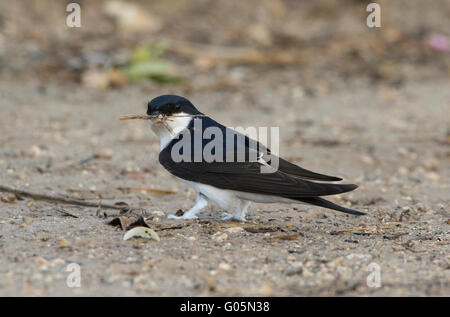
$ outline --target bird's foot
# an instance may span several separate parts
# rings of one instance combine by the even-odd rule
[[[194,215],[189,215],[185,214],[181,216],[169,215],[168,214],[167,219],[174,220],[191,220],[198,219],[198,217]]]
[[[235,221],[244,222],[247,220],[243,217],[242,216],[238,216],[235,214],[225,213],[225,212],[221,214],[221,220],[224,221]]]

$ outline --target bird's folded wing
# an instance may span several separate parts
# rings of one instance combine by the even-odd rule
[[[224,189],[279,196],[294,199],[304,197],[312,197],[338,194],[354,190],[358,186],[351,184],[338,184],[316,183],[295,177],[280,171],[276,171],[272,173],[261,173],[261,164],[257,162],[214,162],[210,163],[204,162],[175,162],[171,160],[160,160],[160,163],[171,173],[183,179],[210,185]]]
[[[278,168],[280,171],[290,175],[306,179],[324,181],[341,181],[342,179],[343,178],[316,173],[289,162],[281,158],[279,158],[279,164]]]
[[[265,147],[265,146],[258,142],[256,148],[256,149],[248,147],[248,144],[237,144],[237,151],[241,150],[245,151],[245,155],[248,162],[250,157],[260,157],[266,162],[272,166],[272,163],[276,164],[278,170],[287,174],[297,177],[310,180],[325,181],[340,181],[343,179],[338,177],[326,175],[314,172],[303,168],[271,153],[271,150]],[[224,159],[225,160],[227,153],[224,153]]]

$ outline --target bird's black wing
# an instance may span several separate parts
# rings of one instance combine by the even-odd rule
[[[338,177],[326,175],[310,171],[290,162],[285,160],[281,158],[278,158],[279,162],[278,168],[280,171],[290,175],[302,178],[311,180],[326,181],[340,181],[343,179]],[[270,159],[269,162],[270,164]]]
[[[161,151],[159,159],[160,163],[172,174],[186,180],[211,185],[223,189],[233,190],[259,194],[274,195],[294,199],[305,197],[312,197],[338,194],[354,190],[358,186],[351,184],[338,184],[316,183],[291,176],[279,170],[271,173],[261,173],[261,164],[257,162],[175,162],[171,159],[169,151]]]
[[[268,148],[263,144],[252,139],[248,136],[224,126],[210,118],[206,117],[207,118],[195,119],[197,120],[201,120],[202,124],[203,134],[205,129],[212,127],[221,129],[224,137],[228,137],[230,136],[233,138],[234,150],[237,153],[243,151],[247,161],[253,153],[255,158],[263,154],[262,158],[270,165],[272,160],[278,160],[278,165],[277,169],[280,171],[293,176],[309,180],[326,181],[341,181],[342,178],[322,174],[310,171],[277,156]],[[194,134],[193,123],[189,128],[192,137]],[[226,161],[227,153],[224,151],[224,161]],[[236,138],[236,144],[234,141],[235,136],[241,136]],[[227,144],[227,142],[223,140],[223,144]],[[204,142],[208,142],[210,140],[203,140]],[[191,147],[195,147],[193,143]],[[227,149],[228,151],[232,149]]]

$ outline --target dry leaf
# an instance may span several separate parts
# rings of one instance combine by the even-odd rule
[[[139,237],[148,239],[152,239],[157,241],[161,241],[157,233],[151,229],[146,227],[136,227],[126,232],[123,238],[123,240],[128,240],[135,237]]]

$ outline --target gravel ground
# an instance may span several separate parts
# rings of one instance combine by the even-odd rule
[[[160,233],[160,242],[143,239],[122,241],[124,231],[107,224],[118,211],[51,203],[0,193],[0,295],[42,295],[193,296],[266,295],[273,296],[324,295],[405,296],[450,295],[449,212],[450,149],[449,132],[450,91],[447,78],[406,82],[401,87],[353,85],[312,95],[302,90],[294,83],[288,84],[291,73],[286,69],[272,76],[270,81],[262,79],[247,90],[186,91],[176,87],[162,88],[143,84],[105,92],[93,91],[76,85],[52,83],[1,81],[0,154],[0,183],[14,188],[50,195],[61,195],[111,204],[122,202],[142,208],[148,224]],[[345,181],[360,185],[357,191],[332,198],[336,202],[367,212],[368,216],[356,217],[305,205],[252,204],[247,223],[220,222],[221,208],[209,206],[197,221],[172,221],[164,219],[166,215],[192,206],[195,192],[164,170],[157,161],[159,143],[145,122],[119,121],[119,116],[143,113],[147,100],[169,91],[185,95],[202,111],[228,126],[280,126],[282,156],[311,170],[344,177]],[[69,263],[78,263],[81,271],[81,286],[72,288],[67,285]],[[369,287],[367,281],[371,267],[380,267],[381,287]],[[145,191],[141,188],[156,188],[177,192],[173,194],[161,194]]]

